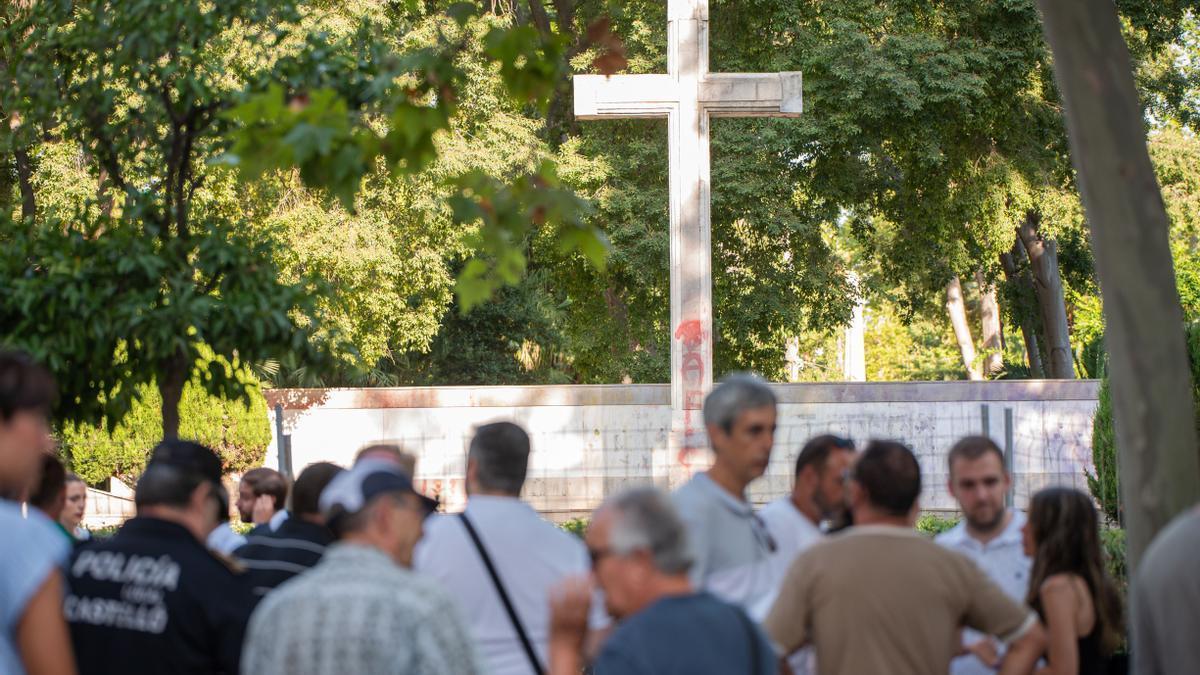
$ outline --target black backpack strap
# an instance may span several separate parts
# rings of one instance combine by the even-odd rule
[[[465,512],[458,515],[482,560],[519,639],[533,670],[536,675],[544,675],[545,672],[539,660],[527,633],[516,611],[492,561],[478,534]]]

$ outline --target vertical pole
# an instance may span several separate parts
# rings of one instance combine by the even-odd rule
[[[1010,407],[1005,409],[1004,420],[1004,449],[1005,469],[1010,477],[1013,475],[1014,467],[1014,442],[1013,409]],[[1012,482],[1006,497],[1006,505],[1011,508],[1014,502],[1015,482]]]
[[[989,408],[988,404],[981,404],[981,414],[982,430],[981,435],[990,438],[990,429]]]
[[[281,404],[276,404],[275,409],[275,419],[277,446],[277,463],[279,472],[291,478],[291,473],[290,450],[288,441],[290,440],[284,432],[283,415],[283,408]]]

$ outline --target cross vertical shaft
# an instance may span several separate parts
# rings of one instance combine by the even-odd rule
[[[797,117],[802,111],[801,73],[739,74],[709,74],[708,69],[708,0],[668,0],[668,74],[598,76],[575,75],[575,112],[578,119],[604,119],[638,117],[667,117],[669,121],[671,356],[671,398],[673,421],[670,445],[674,459],[687,467],[691,450],[705,446],[705,435],[700,413],[706,393],[711,388],[713,373],[710,166],[710,119],[715,116],[764,117]]]
[[[707,8],[694,0],[671,0],[669,8],[669,72],[677,81],[677,111],[670,118],[671,265],[672,385],[672,406],[675,411],[701,410],[705,393],[712,385],[711,235],[709,191],[710,171],[709,124],[700,103],[700,86],[707,70]],[[684,429],[690,435],[695,429]]]

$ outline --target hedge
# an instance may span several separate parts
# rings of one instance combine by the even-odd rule
[[[144,468],[150,451],[162,438],[161,398],[156,387],[148,386],[140,389],[140,400],[110,433],[105,424],[93,425],[66,424],[59,431],[62,453],[68,466],[90,484],[98,484],[113,476],[133,485]],[[185,386],[180,404],[180,437],[197,441],[218,451],[226,472],[240,472],[262,465],[271,437],[266,401],[257,382],[250,374],[239,375],[249,386],[250,402],[226,400],[209,396],[201,385],[193,381]]]

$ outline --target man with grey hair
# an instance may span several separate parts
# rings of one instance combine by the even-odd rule
[[[694,562],[684,524],[668,496],[655,488],[634,488],[611,498],[596,511],[586,536],[594,577],[604,594],[607,610],[621,622],[604,644],[591,669],[597,675],[647,675],[663,673],[766,675],[777,673],[778,660],[767,639],[741,608],[694,589],[687,572]],[[592,591],[590,579],[576,577],[561,584],[552,595],[551,675],[580,673]]]
[[[765,381],[751,374],[735,373],[724,380],[707,396],[703,409],[704,424],[714,453],[714,462],[708,471],[697,474],[674,494],[674,501],[687,527],[695,558],[690,576],[695,586],[751,611],[765,609],[779,581],[778,574],[770,559],[776,547],[772,537],[746,497],[747,486],[765,473],[771,454],[776,426],[776,397]]]
[[[507,421],[479,426],[469,446],[466,474],[467,507],[463,513],[432,518],[416,554],[416,568],[440,581],[460,605],[490,672],[500,675],[524,675],[544,672],[549,628],[549,589],[566,576],[581,574],[589,568],[586,549],[578,539],[541,518],[533,508],[519,498],[527,473],[531,440],[522,428]],[[592,627],[599,627],[606,621],[602,613],[592,616]]]

